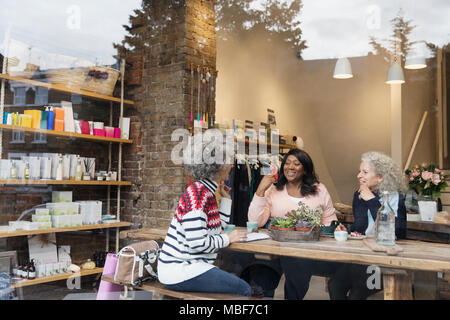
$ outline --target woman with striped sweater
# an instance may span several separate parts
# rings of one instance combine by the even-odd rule
[[[235,230],[227,234],[222,233],[224,226],[229,222],[232,202],[229,194],[230,188],[225,185],[224,181],[228,179],[228,175],[232,165],[212,164],[201,163],[201,164],[186,165],[186,169],[197,181],[187,187],[180,199],[169,228],[159,256],[158,265],[158,278],[161,283],[171,290],[205,292],[227,293],[250,296],[252,291],[248,283],[233,274],[224,271],[213,265],[216,259],[218,250],[228,246],[231,242],[246,241],[246,230]],[[215,193],[217,187],[222,198],[219,208],[216,201]],[[208,151],[206,146],[202,147],[203,154]]]

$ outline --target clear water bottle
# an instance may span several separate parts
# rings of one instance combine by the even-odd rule
[[[385,191],[382,195],[382,204],[377,213],[377,217],[375,222],[375,226],[376,244],[384,246],[395,246],[395,213],[389,204],[390,194]]]

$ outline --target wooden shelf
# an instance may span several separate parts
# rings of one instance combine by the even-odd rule
[[[120,103],[122,99],[115,97],[103,95],[88,91],[83,90],[71,89],[60,85],[56,85],[39,81],[33,80],[12,76],[5,74],[0,74],[0,79],[4,79],[23,83],[32,85],[40,87],[45,87],[50,89],[69,93],[73,93],[92,98],[100,100],[116,102]],[[135,105],[133,101],[123,99],[124,104]]]
[[[268,143],[256,141],[250,141],[248,138],[242,139],[235,138],[235,141],[238,142],[244,142],[247,144],[254,144],[272,146],[277,146],[280,148],[284,148],[293,149],[298,147],[294,145],[282,144],[274,144],[267,142]]]
[[[55,233],[66,232],[83,231],[99,229],[104,229],[120,227],[127,227],[132,224],[129,222],[117,222],[113,223],[106,224],[90,225],[84,225],[80,227],[60,228],[43,229],[37,230],[18,230],[11,232],[4,232],[0,233],[0,238],[7,238],[20,236],[24,236],[42,234]]]
[[[97,274],[101,274],[103,272],[103,268],[95,268],[91,270],[82,270],[78,273],[66,273],[53,276],[43,277],[38,278],[31,280],[25,280],[11,285],[11,288],[18,288],[35,285],[67,279],[73,277],[79,277]]]
[[[15,126],[10,125],[0,124],[0,129],[11,130],[18,130],[33,133],[41,133],[59,137],[80,139],[93,141],[96,142],[104,142],[121,143],[132,144],[133,142],[132,140],[115,138],[106,137],[91,135],[75,133],[60,131],[49,130],[43,129],[27,128]]]
[[[65,180],[27,180],[23,179],[21,180],[17,179],[15,180],[9,179],[0,179],[0,185],[4,184],[7,185],[102,185],[109,186],[107,185],[114,186],[131,186],[131,182],[127,181],[101,181],[93,180],[87,181]]]

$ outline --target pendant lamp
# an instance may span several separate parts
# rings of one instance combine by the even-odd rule
[[[389,67],[388,75],[386,83],[389,84],[401,84],[405,82],[402,68],[399,64],[395,59],[390,68]]]
[[[350,61],[346,58],[339,58],[337,61],[335,66],[333,78],[340,79],[348,79],[353,77]]]
[[[405,65],[406,70],[407,69],[421,69],[427,67],[426,62],[424,57],[408,57],[407,55]]]

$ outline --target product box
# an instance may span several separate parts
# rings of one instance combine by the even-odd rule
[[[63,246],[58,246],[58,260],[60,263],[63,262],[67,262],[71,263],[72,260],[70,255],[71,249],[72,248],[68,245],[61,245]]]
[[[51,221],[49,222],[36,222],[37,226],[38,224],[38,229],[51,229],[52,227],[52,223]],[[51,217],[50,215],[49,217]]]
[[[32,215],[32,222],[51,222],[51,216],[49,215]]]
[[[59,202],[55,203],[47,203],[46,206],[49,209],[52,216],[76,215],[79,213],[79,205],[78,203],[70,202]]]
[[[48,208],[36,208],[35,211],[35,215],[38,216],[45,216],[50,214],[50,212]]]
[[[9,179],[10,176],[11,160],[7,159],[1,159],[0,162],[0,179]]]
[[[52,194],[52,201],[53,203],[62,202],[72,202],[72,198],[73,194],[72,191],[53,191]]]
[[[34,259],[35,264],[38,265],[44,264],[57,263],[57,255],[56,236],[54,232],[49,234],[39,235],[34,235],[28,236],[29,260]]]
[[[129,139],[130,122],[130,118],[128,117],[123,117],[121,122],[120,124],[121,134],[121,138],[124,139]]]
[[[78,214],[79,215],[68,215],[52,216],[52,223],[54,228],[63,228],[74,227],[78,227],[82,226],[82,216]]]
[[[77,201],[80,205],[80,214],[82,217],[82,221],[84,225],[102,224],[102,202],[100,201]]]

